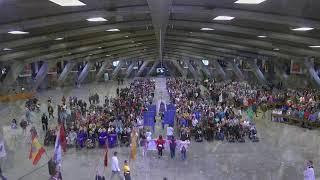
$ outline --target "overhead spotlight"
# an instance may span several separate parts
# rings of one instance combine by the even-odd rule
[[[105,31],[112,32],[117,32],[121,30],[115,28],[113,29],[109,29]]]
[[[135,41],[131,41],[131,43],[135,43]]]
[[[279,51],[281,49],[277,48],[272,49],[275,51]]]
[[[87,5],[82,2],[78,0],[48,0],[50,1],[61,6],[84,6]]]
[[[7,33],[17,35],[29,34],[29,32],[23,31],[13,30],[15,31],[10,31]]]
[[[263,35],[258,36],[256,37],[263,38],[267,38],[267,36]]]
[[[110,57],[112,55],[107,54],[106,57]]]
[[[300,27],[298,28],[294,28],[290,30],[297,31],[309,31],[315,29],[311,27]]]
[[[58,41],[63,40],[65,38],[61,37],[59,37],[54,40]]]
[[[127,38],[130,36],[125,36]]]
[[[88,18],[87,21],[92,22],[103,22],[108,21],[108,20],[102,17],[96,17],[92,18]]]
[[[97,47],[100,49],[102,49],[102,47]]]
[[[267,0],[238,0],[234,3],[239,4],[259,4]]]
[[[320,48],[320,45],[314,45],[312,46],[308,46],[311,48]]]
[[[211,31],[215,29],[210,28],[202,28],[199,30],[206,31]]]
[[[92,56],[92,54],[89,54],[89,56]]]
[[[228,16],[218,16],[213,19],[214,20],[225,21],[229,21],[234,19],[236,17]]]
[[[11,51],[13,49],[9,48],[3,48],[3,51]]]
[[[138,43],[138,45],[142,45],[144,43]]]

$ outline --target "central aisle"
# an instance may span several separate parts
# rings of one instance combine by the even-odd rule
[[[167,90],[166,82],[166,78],[154,78],[155,80],[155,90],[153,104],[155,104],[157,108],[157,116],[159,113],[160,105],[161,101],[165,103],[165,104],[169,104],[170,102],[170,97]],[[157,121],[155,127],[154,138],[157,138],[161,133],[164,137],[164,134],[162,133],[166,132],[162,130],[162,128],[161,121]]]

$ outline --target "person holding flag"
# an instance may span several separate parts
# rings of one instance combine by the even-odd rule
[[[44,153],[45,153],[45,150],[41,144],[39,143],[37,133],[34,127],[32,127],[30,131],[31,133],[31,138],[32,138],[30,151],[29,158],[32,162],[33,165],[36,165],[39,161]]]
[[[53,158],[53,160],[57,166],[56,169],[56,175],[55,173],[54,177],[58,177],[58,178],[62,179],[60,168],[61,168],[62,156],[62,149],[64,153],[65,151],[66,153],[66,139],[65,132],[63,124],[61,124],[59,130],[57,134],[55,145],[54,153]]]

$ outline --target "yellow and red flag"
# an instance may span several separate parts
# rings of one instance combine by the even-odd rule
[[[33,165],[36,165],[41,158],[44,153],[45,153],[45,149],[43,147],[39,142],[36,136],[32,138],[31,148],[30,150],[29,159],[32,161]]]

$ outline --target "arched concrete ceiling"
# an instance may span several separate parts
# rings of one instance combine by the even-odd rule
[[[221,0],[217,1],[207,0],[164,0],[160,3],[153,0],[134,0],[130,1],[124,0],[111,1],[93,0],[80,0],[86,6],[66,7],[60,6],[48,0],[22,0],[0,1],[0,61],[8,63],[15,61],[30,62],[44,60],[52,61],[63,60],[83,60],[84,58],[92,60],[117,59],[124,59],[144,57],[153,60],[162,59],[165,55],[166,59],[186,56],[198,59],[205,58],[228,60],[236,58],[253,59],[260,57],[274,59],[302,59],[306,57],[320,57],[319,48],[312,48],[308,46],[320,46],[320,0],[303,1],[299,0],[266,0],[260,4],[253,5],[235,4],[235,0]],[[235,18],[230,21],[216,21],[212,19],[218,16],[231,16]],[[87,22],[87,18],[102,17],[108,20],[103,22]],[[315,29],[306,32],[292,31],[292,28],[311,27]],[[9,34],[8,31],[18,30],[29,32],[28,34],[20,35]],[[200,28],[212,28],[212,31],[201,31]],[[108,32],[107,29],[119,29],[119,32]],[[257,36],[267,36],[261,39]],[[62,40],[55,40],[62,37]],[[155,8],[159,4],[159,9]]]

